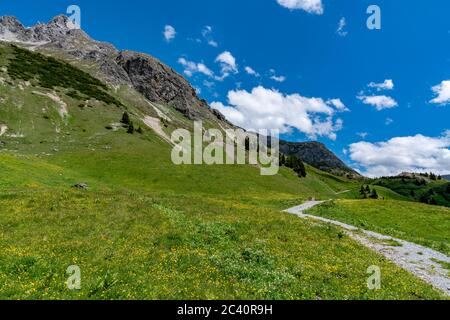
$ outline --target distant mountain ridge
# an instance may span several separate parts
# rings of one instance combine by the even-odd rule
[[[321,170],[327,172],[340,176],[347,176],[353,178],[358,178],[362,176],[359,173],[350,168],[323,144],[318,142],[292,142],[280,141],[280,152],[281,152],[287,155],[293,155],[298,157],[304,162]]]
[[[442,176],[443,178],[444,179],[450,181],[450,175],[446,175]]]
[[[41,23],[26,29],[15,17],[5,16],[0,18],[0,41],[12,42],[33,50],[57,56],[66,60],[78,60],[97,66],[92,72],[99,78],[113,87],[124,85],[130,86],[147,98],[151,102],[167,104],[179,112],[189,120],[206,120],[216,124],[222,128],[234,128],[232,124],[228,122],[222,114],[216,110],[211,108],[206,101],[198,97],[195,89],[184,77],[157,59],[149,55],[131,51],[119,51],[111,44],[93,40],[83,31],[79,29],[65,16],[61,15],[56,17],[46,24]],[[310,165],[327,172],[337,175],[353,177],[361,177],[358,173],[349,167],[322,144],[317,142],[303,142],[299,143],[280,141],[280,151],[287,155],[294,155]]]

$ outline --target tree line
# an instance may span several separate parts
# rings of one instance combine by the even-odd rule
[[[304,164],[298,157],[294,156],[287,156],[281,153],[280,158],[280,166],[284,166],[291,169],[301,178],[305,178],[307,175],[306,169]]]

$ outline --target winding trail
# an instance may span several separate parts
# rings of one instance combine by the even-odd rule
[[[296,215],[301,218],[318,220],[322,222],[335,225],[344,229],[347,235],[367,247],[381,254],[386,258],[402,268],[410,272],[446,294],[450,297],[450,271],[444,268],[438,261],[450,263],[450,258],[444,254],[423,246],[396,238],[365,230],[337,221],[303,213],[305,211],[325,202],[326,201],[310,201],[301,205],[286,210],[283,212]]]

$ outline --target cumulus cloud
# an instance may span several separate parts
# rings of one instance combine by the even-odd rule
[[[374,88],[378,91],[387,90],[393,90],[394,88],[394,83],[392,79],[388,79],[381,83],[377,83],[373,82],[369,83],[368,87],[373,88]]]
[[[398,106],[398,103],[392,98],[384,95],[372,96],[365,96],[364,95],[356,97],[364,103],[364,104],[373,106],[379,111],[386,109],[389,109],[394,108]]]
[[[311,13],[320,15],[324,13],[323,5],[321,0],[277,0],[278,4],[282,6],[291,10],[303,10],[309,13]]]
[[[169,42],[174,39],[176,35],[176,31],[174,27],[170,25],[166,25],[163,33],[164,37],[167,42]]]
[[[432,87],[432,90],[437,96],[429,102],[436,104],[440,104],[445,105],[450,104],[450,80],[445,80],[447,81],[443,81],[438,85]]]
[[[178,63],[180,63],[184,68],[184,74],[190,77],[194,75],[196,73],[200,73],[205,75],[209,77],[213,77],[215,75],[214,74],[205,64],[201,63],[197,63],[192,61],[188,61],[188,60],[182,57],[178,59]]]
[[[336,110],[332,104],[326,102],[321,98],[310,98],[304,97],[299,94],[286,95],[274,89],[267,89],[261,86],[257,86],[250,92],[243,90],[230,91],[228,94],[228,105],[218,102],[214,102],[210,105],[225,115],[228,120],[236,125],[249,130],[270,129],[276,129],[285,134],[290,133],[292,129],[296,129],[313,139],[324,136],[334,140],[337,138],[336,133],[342,129],[343,125],[342,119],[333,120]]]
[[[218,77],[217,80],[222,80],[226,78],[231,74],[234,73],[234,74],[238,73],[238,69],[235,57],[228,51],[225,51],[217,56],[215,62],[219,63],[221,67],[221,73],[222,73],[221,77]]]
[[[397,175],[404,171],[411,172],[434,172],[438,174],[448,174],[450,170],[450,131],[446,131],[439,137],[429,137],[419,134],[414,136],[400,137],[396,137],[384,142],[368,143],[370,142],[360,142],[350,145],[350,158],[364,168],[363,173],[370,177]]]
[[[339,22],[338,24],[338,28],[337,28],[336,32],[339,36],[344,37],[348,35],[348,33],[345,29],[346,25],[347,25],[346,18],[344,17],[342,17]]]

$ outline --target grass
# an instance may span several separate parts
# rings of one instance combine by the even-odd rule
[[[448,275],[450,278],[450,263],[436,259],[432,258],[434,259],[430,259],[433,261],[441,265],[442,267],[443,268],[447,270],[448,271]]]
[[[139,94],[120,88],[117,93],[123,104],[120,108],[100,102],[91,102],[83,108],[78,107],[84,103],[71,87],[54,87],[55,91],[67,105],[69,116],[65,122],[57,113],[58,106],[46,97],[34,95],[32,91],[49,92],[39,81],[42,69],[37,68],[30,87],[19,86],[24,80],[19,73],[15,79],[0,70],[6,85],[0,85],[0,120],[9,127],[7,134],[1,137],[0,152],[0,299],[443,299],[442,295],[420,280],[345,236],[336,228],[303,220],[280,212],[311,197],[322,199],[351,198],[356,196],[360,186],[354,181],[336,177],[307,166],[308,176],[301,180],[290,170],[282,168],[277,176],[262,177],[257,166],[174,166],[170,160],[171,148],[149,129],[142,134],[128,135],[123,127],[116,131],[104,128],[121,119],[123,110],[128,110],[134,123],[141,125],[140,115],[157,116]],[[81,267],[82,287],[81,291],[69,291],[66,286],[66,270],[71,264]],[[367,289],[367,268],[373,265],[381,266],[383,274],[382,290],[373,291]],[[175,122],[165,129],[169,132],[178,126],[191,126],[174,111],[169,112]],[[81,181],[89,184],[89,191],[75,191],[70,186]],[[0,55],[0,65],[7,65],[14,56],[14,52]],[[8,133],[21,133],[23,138],[11,137]],[[110,90],[99,87],[114,97]]]
[[[227,206],[189,197],[176,197],[113,192],[41,192],[31,193],[2,193],[0,200],[1,205],[0,298],[5,299],[262,299],[437,299],[442,297],[429,286],[348,238],[340,236],[339,230],[281,214],[276,210],[229,202]],[[82,287],[81,291],[70,291],[65,287],[66,269],[70,264],[81,267]],[[368,290],[366,284],[367,277],[366,270],[370,265],[379,265],[383,271],[383,288],[378,291]]]
[[[426,246],[450,255],[450,209],[443,207],[433,206],[412,202],[389,200],[339,200],[322,205],[309,211],[309,213],[316,215],[341,221],[364,229],[373,231]]]

